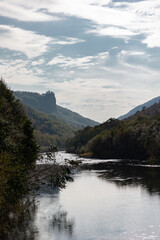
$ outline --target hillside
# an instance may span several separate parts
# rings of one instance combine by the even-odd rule
[[[137,107],[134,108],[126,114],[123,115],[118,118],[120,120],[122,120],[129,117],[134,114],[138,111],[140,111],[144,109],[142,108],[147,108],[151,106],[155,103],[158,103],[160,100],[160,96],[158,97],[157,97],[153,99],[152,99],[149,101],[137,106]]]
[[[152,107],[144,109],[133,116],[127,119],[122,121],[115,119],[110,119],[106,122],[97,126],[83,129],[76,132],[74,137],[69,139],[67,142],[67,151],[79,154],[83,156],[96,158],[117,159],[134,159],[142,161],[146,160],[150,163],[160,163],[160,103],[156,103]]]
[[[26,105],[25,104],[25,109],[28,116],[33,124],[36,139],[41,148],[41,152],[47,150],[50,145],[58,146],[61,149],[65,147],[65,142],[68,137],[73,136],[73,133],[78,129],[71,126],[69,125],[59,119],[58,119],[53,115],[49,115],[36,110],[31,108]]]
[[[160,113],[160,102],[156,103],[155,103],[149,107],[142,107],[144,108],[140,111],[137,111],[136,113],[132,115],[127,118],[123,119],[125,120],[129,120],[134,119],[138,117],[143,116],[154,117]]]
[[[56,98],[54,93],[49,91],[44,94],[42,94],[31,92],[26,92],[16,91],[15,90],[14,95],[19,99],[25,104],[29,106],[34,109],[35,109],[44,113],[55,115],[58,119],[60,119],[68,124],[72,125],[79,129],[89,125],[90,126],[94,126],[100,123],[84,117],[79,114],[68,109],[60,106],[56,105]]]
[[[52,113],[56,116],[67,123],[75,126],[78,128],[83,128],[87,126],[94,126],[99,124],[99,123],[88,118],[83,117],[79,114],[68,109],[57,105],[57,113]]]

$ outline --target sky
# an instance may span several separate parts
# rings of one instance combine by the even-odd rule
[[[84,116],[100,122],[103,122],[112,117],[116,118],[126,113],[134,107],[160,95],[159,93],[160,85],[160,0],[154,0],[55,0],[0,0],[0,75],[12,90],[29,91],[43,93],[49,90],[55,93],[58,104],[71,110],[79,113]]]

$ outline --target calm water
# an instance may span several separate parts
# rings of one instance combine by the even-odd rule
[[[67,183],[67,187],[59,192],[50,194],[44,193],[37,197],[37,208],[32,219],[32,224],[34,227],[36,232],[32,239],[45,240],[129,240],[160,240],[160,168],[135,167],[131,166],[123,167],[125,166],[112,166],[102,171],[95,170],[89,171],[84,171],[74,175],[74,182]]]

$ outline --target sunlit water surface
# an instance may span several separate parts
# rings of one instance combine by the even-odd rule
[[[131,166],[125,168],[123,167],[113,169],[109,169],[101,171],[96,170],[88,171],[83,171],[74,175],[74,182],[68,182],[66,188],[60,191],[48,194],[44,192],[36,197],[38,207],[35,214],[33,223],[36,230],[36,234],[34,239],[43,240],[156,240],[160,240],[160,234],[160,168],[133,167]]]

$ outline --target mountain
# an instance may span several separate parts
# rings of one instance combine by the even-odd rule
[[[52,113],[56,116],[67,123],[75,126],[78,128],[83,128],[87,126],[94,126],[98,124],[99,124],[99,123],[92,120],[88,118],[83,117],[79,114],[68,109],[57,105],[57,113]]]
[[[132,115],[127,118],[123,119],[126,120],[131,120],[136,118],[139,117],[147,116],[148,117],[154,117],[160,113],[160,102],[156,103],[155,103],[149,107],[142,107],[144,108],[140,111],[137,111],[136,113]]]
[[[54,93],[49,91],[44,94],[34,93],[36,92],[15,91],[14,93],[15,97],[19,99],[24,103],[32,108],[45,113],[50,114],[55,112],[55,113],[57,112],[56,101],[55,95]]]
[[[149,101],[144,103],[145,104],[138,105],[138,106],[134,108],[126,114],[123,115],[118,118],[120,120],[122,120],[131,116],[132,115],[133,115],[138,111],[140,111],[144,109],[144,108],[148,108],[149,107],[155,103],[158,103],[160,100],[160,96],[155,98],[154,98]]]
[[[48,146],[53,145],[57,146],[64,150],[65,146],[66,139],[74,135],[75,131],[88,125],[94,126],[98,123],[91,120],[83,117],[80,115],[65,108],[61,107],[56,104],[56,98],[54,93],[49,91],[44,94],[42,94],[31,92],[24,92],[16,91],[14,93],[15,97],[19,99],[23,103],[28,116],[32,122],[35,130],[35,136],[37,141],[41,148],[41,152],[47,150]]]
[[[72,125],[79,129],[89,125],[90,126],[94,126],[100,123],[84,117],[79,114],[68,109],[57,105],[56,102],[56,98],[54,93],[50,91],[46,92],[45,94],[41,94],[33,92],[27,92],[15,91],[14,94],[16,97],[16,98],[20,99],[23,103],[36,110],[40,111],[44,113],[51,114],[55,116],[68,124]]]

